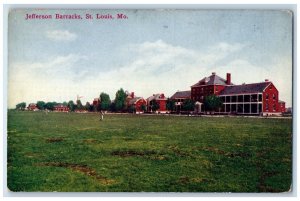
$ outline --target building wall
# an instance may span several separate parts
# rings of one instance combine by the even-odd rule
[[[159,108],[157,111],[159,112],[163,112],[166,111],[166,100],[157,100],[158,103],[160,107]]]
[[[37,106],[28,106],[28,110],[34,110],[38,109]]]
[[[63,112],[68,112],[69,110],[69,108],[67,107],[54,107],[54,111]]]
[[[188,99],[190,99],[190,97],[178,97],[176,98],[170,99],[175,101],[175,110],[178,112],[182,110],[182,106],[184,101]]]
[[[226,86],[222,85],[214,85],[214,93],[215,95],[219,95],[220,93]]]
[[[191,88],[191,99],[194,101],[198,101],[203,102],[206,95],[207,96],[215,94],[215,93],[216,90],[215,85],[206,85],[208,86],[203,85],[202,86],[192,87]]]
[[[201,86],[195,87],[191,87],[191,99],[194,101],[199,101],[203,103],[206,96],[213,95],[219,95],[222,90],[227,86],[223,85],[206,85],[208,86],[203,85]]]
[[[141,106],[144,105],[146,106],[147,105],[146,100],[142,99],[140,99],[136,102],[135,106],[136,110],[136,112],[143,112],[143,110],[141,110]]]
[[[279,109],[281,113],[282,111],[282,113],[286,112],[285,102],[280,102],[279,105]]]
[[[264,91],[263,94],[263,112],[266,113],[273,113],[280,112],[280,111],[279,102],[278,104],[279,98],[278,99],[279,94],[278,91],[275,86],[271,83]]]

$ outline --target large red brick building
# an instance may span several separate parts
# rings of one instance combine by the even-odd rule
[[[141,97],[135,97],[131,99],[128,102],[128,108],[130,107],[134,107],[134,112],[137,113],[143,113],[144,111],[143,107],[145,107],[146,110],[147,101]]]
[[[279,92],[271,81],[265,79],[265,82],[239,85],[234,85],[231,81],[231,74],[227,72],[226,79],[219,77],[216,73],[212,73],[212,75],[204,78],[195,84],[191,86],[191,98],[193,101],[203,103],[204,101],[205,97],[211,95],[215,95],[221,98],[223,105],[217,112],[227,114],[259,115],[270,115],[279,114],[283,111],[285,111],[285,105],[279,102]],[[205,107],[202,103],[201,107]],[[204,108],[200,111],[206,110]]]
[[[130,92],[126,92],[127,95],[126,100],[126,106],[128,111],[131,111],[137,113],[143,113],[145,109],[146,111],[147,106],[147,102],[144,98],[140,97],[136,97],[134,93],[135,92],[128,93]]]
[[[204,98],[207,96],[212,95],[219,95],[222,90],[227,86],[229,86],[233,85],[231,82],[231,74],[227,73],[227,78],[226,80],[216,75],[217,74],[213,72],[211,76],[207,77],[205,77],[195,84],[191,86],[191,99],[195,101],[197,101],[204,102]]]
[[[166,105],[167,99],[163,93],[158,93],[160,94],[154,94],[151,96],[147,98],[147,111],[149,112],[153,112],[153,111],[152,107],[153,109],[154,102],[158,103],[159,107],[156,111],[156,112],[161,113],[165,113],[167,112]]]
[[[184,91],[177,92],[170,98],[175,100],[177,110],[181,109],[183,100],[187,99],[190,93],[190,98],[197,103],[197,105],[201,107],[196,111],[205,111],[204,104],[205,97],[211,95],[215,95],[221,98],[221,100],[223,103],[222,107],[216,112],[226,114],[260,115],[274,115],[279,114],[285,111],[285,102],[279,100],[279,92],[271,81],[267,80],[264,82],[238,85],[234,85],[231,81],[231,74],[227,72],[226,79],[219,77],[216,73],[212,73],[212,75],[208,77],[205,77],[195,84],[191,86],[191,91]]]
[[[170,99],[175,101],[175,109],[178,113],[179,112],[182,110],[183,102],[186,100],[191,98],[191,91],[177,91],[175,94],[170,97]]]

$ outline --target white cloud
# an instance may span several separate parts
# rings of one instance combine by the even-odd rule
[[[46,31],[46,33],[45,33],[47,38],[53,41],[74,41],[77,37],[78,36],[74,33],[72,33],[67,30],[54,30],[50,31]]]
[[[285,101],[287,104],[287,106],[292,106],[292,64],[290,58],[282,58],[280,62],[272,66],[257,66],[250,63],[249,61],[245,60],[238,59],[212,69],[213,71],[217,72],[220,76],[225,78],[227,72],[231,74],[231,79],[234,84],[250,83],[259,82],[263,82],[267,79],[273,82],[279,92],[279,99]]]
[[[133,55],[130,62],[126,63],[120,68],[112,68],[113,70],[104,73],[99,69],[95,69],[87,75],[84,66],[89,66],[89,63],[92,58],[72,54],[65,56],[56,57],[44,62],[24,63],[13,64],[10,72],[9,81],[9,107],[13,107],[20,101],[35,102],[39,100],[50,101],[67,101],[71,99],[75,100],[77,94],[84,96],[82,102],[90,101],[95,97],[99,96],[100,92],[106,92],[114,99],[116,91],[121,87],[126,90],[134,91],[136,95],[146,98],[155,93],[163,92],[166,96],[170,96],[178,90],[190,90],[190,86],[206,76],[210,76],[211,72],[215,72],[220,76],[225,78],[227,72],[232,73],[232,80],[235,84],[259,82],[267,78],[273,81],[280,92],[280,97],[288,97],[283,99],[289,106],[291,102],[291,64],[287,60],[283,60],[275,66],[269,67],[260,67],[253,65],[248,60],[233,60],[216,67],[216,63],[232,54],[238,54],[245,46],[242,44],[219,43],[205,51],[199,51],[169,44],[161,40],[154,42],[145,42],[141,44],[132,44],[123,49],[130,55]],[[74,71],[74,67],[83,62],[83,67]],[[81,80],[76,78],[81,76]]]
[[[27,103],[35,102],[39,100],[50,101],[62,101],[72,99],[75,97],[79,90],[78,83],[75,78],[81,74],[84,73],[84,69],[77,73],[72,69],[79,61],[86,60],[85,56],[72,54],[65,56],[60,56],[41,62],[25,62],[13,63],[9,66],[8,85],[8,92],[9,108],[15,107],[17,103],[25,101]]]
[[[190,90],[190,86],[197,82],[205,76],[209,76],[213,66],[214,67],[216,62],[226,57],[226,56],[243,48],[243,45],[222,43],[220,48],[214,52],[207,51],[203,52],[178,46],[174,46],[161,40],[154,42],[147,42],[140,44],[133,44],[126,48],[135,59],[121,68],[107,73],[98,75],[97,79],[88,80],[86,81],[87,85],[92,87],[95,86],[94,91],[111,91],[110,95],[114,97],[115,91],[121,87],[130,91],[134,91],[136,95],[146,98],[154,93],[162,92],[169,96],[173,95],[178,90]],[[220,46],[218,43],[215,48],[215,49]]]

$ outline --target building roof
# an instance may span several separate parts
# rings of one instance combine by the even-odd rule
[[[186,98],[190,98],[191,96],[191,91],[177,91],[176,93],[171,96],[171,99]]]
[[[261,82],[263,83],[258,83],[246,84],[240,85],[226,86],[221,92],[219,95],[228,95],[237,94],[254,93],[259,93],[263,92],[263,90],[272,82]]]
[[[285,101],[280,100],[277,102],[281,103],[285,103]]]
[[[227,85],[226,80],[220,77],[214,73],[211,76],[207,77],[205,77],[196,83],[197,84],[192,85],[192,87],[195,87],[203,85]],[[233,83],[231,82],[230,84],[232,85]]]
[[[135,104],[135,103],[141,99],[144,99],[141,97],[136,97],[131,99],[130,99],[128,103],[131,105]]]
[[[154,95],[149,97],[148,96],[147,101],[158,100],[166,100],[165,96],[163,95],[165,94],[152,94]]]

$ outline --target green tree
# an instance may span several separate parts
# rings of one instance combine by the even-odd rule
[[[154,112],[158,110],[160,107],[159,103],[155,100],[151,101],[152,104],[151,105],[152,112],[153,110]]]
[[[103,92],[100,94],[100,98],[101,104],[100,102],[101,106],[101,110],[108,110],[110,107],[111,101],[109,95]]]
[[[222,102],[220,98],[214,95],[210,95],[210,96],[205,97],[204,103],[205,109],[206,111],[210,111],[210,112],[218,110],[222,105]]]
[[[37,101],[37,104],[36,104],[39,110],[44,110],[45,108],[45,104],[47,104],[43,101]]]
[[[90,104],[89,111],[92,112],[94,111],[94,105],[92,104]]]
[[[16,105],[16,109],[23,110],[26,108],[26,103],[24,102],[22,102]]]
[[[183,101],[182,105],[182,109],[185,111],[193,111],[194,109],[195,104],[193,100],[189,99],[187,99]]]
[[[169,98],[167,100],[166,106],[167,110],[172,111],[176,110],[175,109],[175,100],[173,100]]]
[[[84,107],[85,110],[90,111],[91,107],[90,103],[88,102],[86,102],[86,105]]]
[[[143,106],[142,104],[140,109],[144,112],[146,112],[147,108],[146,109],[146,105],[143,104]]]
[[[125,109],[125,103],[127,95],[126,94],[125,92],[122,88],[116,92],[115,103],[115,107],[116,111],[121,111]]]
[[[83,110],[84,108],[81,102],[81,100],[77,100],[76,103],[78,111],[79,110]]]
[[[128,108],[128,112],[131,113],[135,113],[136,109],[137,108],[133,105],[132,105]]]
[[[62,104],[64,106],[68,106],[68,104],[65,100]]]
[[[116,111],[116,107],[115,102],[111,102],[110,107],[110,111],[115,112]]]
[[[58,103],[54,102],[47,102],[45,105],[45,109],[52,110],[54,110],[54,106]]]
[[[75,106],[74,102],[71,100],[70,100],[67,105],[70,111],[74,111],[76,107]]]

